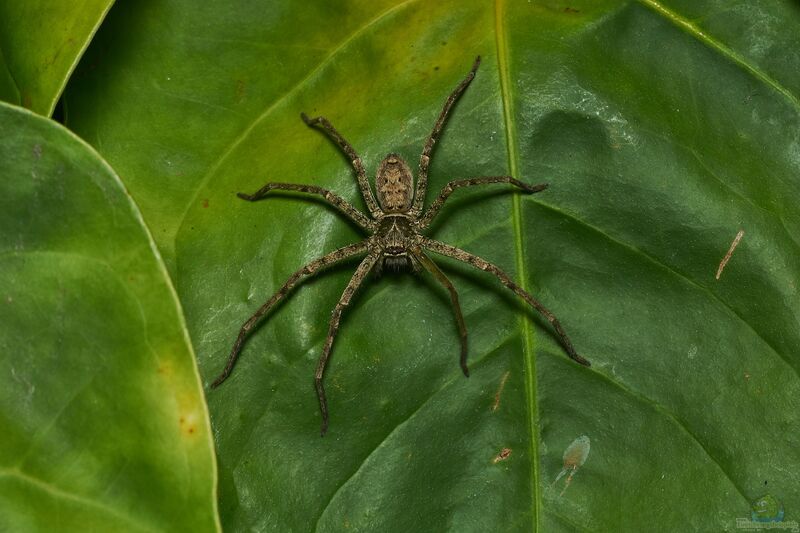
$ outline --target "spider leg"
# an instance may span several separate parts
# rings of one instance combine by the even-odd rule
[[[212,388],[216,388],[229,377],[241,351],[243,343],[250,331],[267,312],[277,303],[302,279],[313,274],[321,269],[365,251],[368,246],[368,241],[362,241],[336,250],[320,258],[309,263],[291,275],[284,285],[243,324],[232,349],[223,372],[218,376],[212,384]]]
[[[310,118],[304,113],[301,113],[301,117],[306,124],[310,127],[318,127],[324,131],[330,139],[334,141],[347,156],[350,160],[353,167],[356,172],[358,184],[368,209],[374,218],[381,213],[369,184],[363,163],[361,159],[357,154],[352,146],[334,127],[326,118],[321,116]]]
[[[467,331],[460,306],[458,294],[452,283],[442,270],[420,249],[414,249],[411,252],[420,263],[448,290],[453,308],[460,336],[461,345],[460,366],[465,376],[469,378],[469,373],[467,365]]]
[[[576,352],[569,338],[557,318],[537,300],[513,281],[509,275],[493,264],[475,255],[460,249],[425,237],[422,243],[423,247],[441,255],[447,256],[471,265],[481,270],[491,273],[500,280],[503,284],[525,300],[549,321],[557,333],[566,351],[571,358],[582,365],[590,366],[590,362]]]
[[[448,97],[424,146],[419,165],[419,174],[417,182],[417,187],[411,212],[417,215],[421,214],[427,188],[428,170],[431,155],[434,145],[437,141],[445,124],[448,114],[455,103],[466,89],[474,78],[481,61],[480,56],[477,56],[473,65],[470,71]]]
[[[547,188],[549,184],[541,184],[532,186],[513,178],[509,176],[493,176],[489,177],[477,177],[450,181],[442,190],[429,207],[419,222],[420,229],[423,229],[431,223],[451,194],[458,188],[489,184],[502,183],[508,183],[520,188],[527,193],[534,193],[539,192]]]
[[[373,231],[376,224],[348,202],[336,194],[327,189],[318,186],[310,185],[282,183],[270,182],[251,195],[244,193],[237,193],[237,196],[242,199],[253,202],[257,201],[263,198],[272,190],[281,190],[296,191],[320,195],[328,203],[337,209],[363,229],[367,231]]]
[[[375,264],[381,256],[370,254],[360,263],[335,307],[332,313],[328,332],[320,359],[317,366],[315,377],[315,384],[318,396],[322,416],[321,437],[327,432],[328,424],[328,411],[326,397],[322,380],[331,351],[334,339],[338,331],[340,318],[343,311],[349,304],[352,297]]]

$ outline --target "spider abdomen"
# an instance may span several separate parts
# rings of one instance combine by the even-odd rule
[[[411,206],[413,191],[413,180],[410,168],[406,162],[397,154],[389,154],[383,160],[379,166],[376,177],[376,189],[378,202],[383,210],[388,213],[406,212]]]

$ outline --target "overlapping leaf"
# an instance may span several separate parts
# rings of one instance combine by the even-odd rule
[[[37,0],[14,1],[5,0],[0,3],[0,100],[21,105],[38,113],[49,116],[53,111],[70,75],[114,0],[87,0],[68,2],[52,2]]]
[[[0,229],[0,424],[0,531],[215,531],[217,527],[214,457],[208,418],[181,312],[165,270],[138,213],[115,174],[92,149],[58,125],[19,108],[0,103]]]

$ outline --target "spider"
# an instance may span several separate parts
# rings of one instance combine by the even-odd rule
[[[281,288],[242,325],[223,371],[212,384],[214,388],[223,383],[230,375],[249,333],[266,313],[303,279],[347,258],[366,255],[357,268],[333,310],[328,332],[315,373],[315,385],[322,417],[321,436],[328,430],[328,411],[323,378],[342,313],[365,278],[373,270],[412,271],[416,273],[426,270],[448,291],[460,337],[460,366],[465,376],[469,376],[467,361],[467,333],[456,290],[450,280],[427,254],[426,250],[461,261],[492,274],[545,317],[556,331],[568,355],[578,363],[589,367],[589,362],[578,354],[556,317],[537,300],[513,281],[510,276],[493,264],[476,255],[425,236],[422,231],[428,228],[452,193],[459,188],[498,183],[512,184],[526,193],[537,193],[547,188],[549,184],[529,185],[509,176],[476,177],[450,181],[427,208],[423,209],[431,154],[453,106],[475,77],[480,61],[479,55],[468,74],[449,95],[423,148],[415,192],[411,168],[397,153],[390,153],[381,161],[376,174],[377,201],[371,190],[362,161],[353,148],[325,117],[310,118],[302,112],[301,119],[310,127],[318,127],[347,155],[356,173],[357,181],[370,215],[366,215],[338,195],[320,186],[270,182],[252,194],[238,193],[238,197],[251,202],[259,201],[274,190],[296,191],[318,195],[370,235],[364,240],[335,250],[307,264],[291,275]]]

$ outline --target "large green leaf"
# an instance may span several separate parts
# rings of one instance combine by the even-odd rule
[[[114,173],[93,150],[58,125],[23,110],[0,103],[0,249],[0,428],[0,531],[216,531],[215,469],[210,427],[192,353],[177,300],[139,214]]]
[[[361,235],[328,208],[283,195],[250,205],[233,196],[272,180],[321,184],[360,204],[351,170],[330,142],[301,123],[298,112],[323,113],[351,140],[371,169],[392,149],[414,162],[445,97],[480,53],[485,62],[456,111],[432,159],[432,191],[456,177],[510,173],[529,182],[551,182],[548,192],[524,199],[499,189],[458,193],[432,234],[497,262],[553,309],[593,367],[583,368],[568,360],[547,326],[487,276],[444,260],[461,294],[470,336],[471,378],[460,375],[455,327],[445,292],[428,278],[386,276],[367,285],[345,316],[326,379],[332,413],[330,434],[320,440],[312,378],[331,310],[355,265],[344,265],[299,289],[250,339],[231,380],[208,394],[221,469],[221,515],[229,529],[282,530],[630,531],[731,530],[764,492],[783,502],[788,520],[800,510],[798,274],[800,270],[800,137],[800,59],[795,52],[800,18],[796,3],[687,1],[463,2],[319,2],[196,6],[188,2],[115,8],[88,55],[87,65],[103,56],[102,68],[81,68],[68,92],[71,125],[114,164],[144,212],[177,285],[206,384],[220,371],[240,324],[300,265]],[[591,452],[564,491],[563,454],[587,435]],[[714,272],[738,231],[746,232],[718,281]]]
[[[49,116],[52,112],[69,77],[114,0],[47,1],[43,0],[1,0],[0,5],[0,100],[22,105],[38,113]]]

